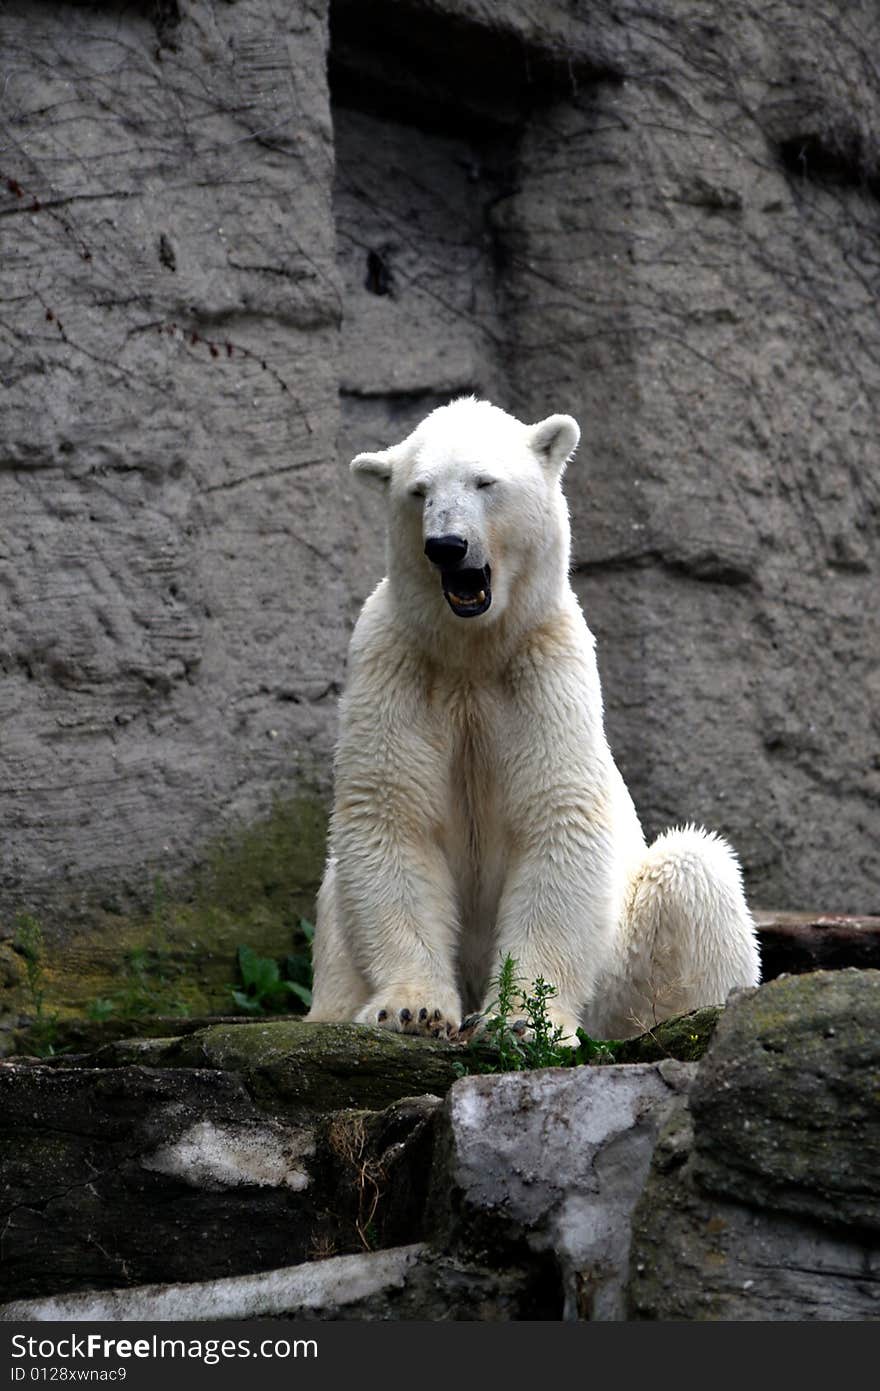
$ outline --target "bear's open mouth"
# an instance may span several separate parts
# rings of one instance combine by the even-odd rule
[[[477,616],[487,611],[491,603],[491,568],[487,565],[479,569],[442,569],[441,574],[443,593],[450,607],[457,616],[466,617]]]

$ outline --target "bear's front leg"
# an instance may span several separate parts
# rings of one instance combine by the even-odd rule
[[[572,1044],[582,1013],[613,953],[622,877],[618,861],[620,837],[616,832],[613,764],[604,737],[598,681],[590,651],[566,650],[566,643],[545,637],[534,653],[526,652],[511,677],[499,771],[511,853],[497,918],[497,960],[513,957],[520,987],[527,992],[540,976],[557,990],[547,1009],[551,1021]],[[490,1013],[494,1002],[489,994],[484,1007]]]
[[[336,793],[332,830],[339,918],[348,952],[367,984],[367,997],[354,1016],[354,1022],[375,1024],[393,1031],[447,1036],[456,1032],[462,1015],[455,973],[458,915],[455,889],[442,846],[442,825],[448,789],[448,751],[433,730],[417,683],[403,663],[394,668],[388,663],[377,672],[355,666],[345,701],[336,765]]]
[[[613,937],[610,898],[601,891],[601,879],[589,881],[582,868],[592,860],[586,840],[573,835],[569,826],[563,833],[536,839],[511,867],[499,909],[497,965],[508,955],[514,960],[518,991],[528,995],[540,978],[554,987],[555,994],[546,1005],[551,1027],[560,1029],[562,1041],[574,1046],[584,1007],[594,996],[597,979],[611,954]],[[490,1016],[498,1006],[494,986],[489,992],[482,1011]]]
[[[378,813],[338,825],[334,840],[337,856],[337,892],[350,950],[371,991],[368,998],[354,1016],[354,1022],[378,1025],[393,1031],[447,1036],[456,1033],[461,1016],[460,1000],[454,977],[455,904],[447,867],[440,850],[402,830],[395,818]]]
[[[335,840],[338,856],[340,905],[357,961],[371,988],[370,996],[354,1016],[354,1022],[377,1025],[398,1032],[446,1036],[456,1034],[461,1017],[460,997],[455,982],[454,944],[457,927],[454,896],[446,862],[439,848],[381,813],[342,829]]]

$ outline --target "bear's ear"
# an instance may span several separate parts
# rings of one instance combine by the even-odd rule
[[[531,448],[537,456],[543,468],[555,476],[560,476],[577,446],[580,436],[580,430],[577,423],[572,417],[562,414],[555,414],[530,427],[528,441]]]
[[[389,449],[384,451],[359,453],[351,462],[350,469],[353,474],[364,479],[369,482],[374,482],[384,486],[390,481],[395,455],[395,449]]]

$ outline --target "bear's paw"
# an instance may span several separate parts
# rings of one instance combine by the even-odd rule
[[[357,1014],[354,1022],[374,1025],[395,1032],[438,1038],[453,1038],[457,1036],[461,1014],[458,1000],[429,987],[417,986],[402,986],[378,992]]]

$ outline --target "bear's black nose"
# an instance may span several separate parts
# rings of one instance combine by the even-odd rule
[[[445,535],[429,538],[425,544],[425,553],[431,562],[440,567],[449,568],[458,564],[466,555],[468,548],[468,543],[464,538],[454,535]]]

